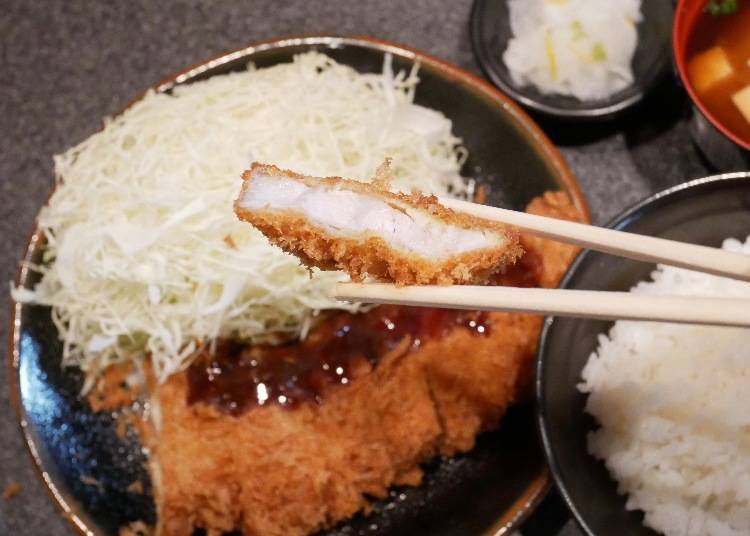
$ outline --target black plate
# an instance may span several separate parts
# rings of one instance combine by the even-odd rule
[[[543,329],[537,364],[537,379],[538,421],[546,454],[556,483],[575,518],[588,535],[611,536],[656,535],[641,524],[642,513],[625,510],[625,497],[616,493],[616,484],[610,477],[604,465],[587,453],[586,435],[596,427],[593,418],[584,413],[586,396],[577,390],[582,370],[590,355],[598,346],[597,336],[610,330],[613,322],[565,318],[548,318]],[[744,241],[750,233],[750,173],[733,173],[692,181],[655,195],[621,214],[609,226],[616,229],[715,247],[719,247],[725,238],[734,237]],[[587,250],[578,257],[560,285],[567,288],[615,291],[627,291],[640,280],[647,279],[656,266]]]
[[[531,110],[562,119],[601,120],[612,118],[640,101],[662,76],[668,75],[671,55],[671,31],[673,16],[672,3],[667,0],[644,0],[642,4],[643,21],[638,24],[638,43],[632,63],[634,76],[633,84],[606,99],[584,102],[569,96],[542,93],[533,86],[519,86],[515,84],[502,58],[508,41],[512,37],[507,0],[474,0],[470,22],[471,41],[478,63],[487,77],[503,91]]]
[[[154,521],[155,515],[144,455],[136,435],[118,438],[111,414],[95,414],[77,396],[83,380],[77,370],[60,369],[61,346],[47,308],[15,305],[10,354],[15,403],[27,444],[51,495],[79,531],[88,534],[116,534],[118,526],[133,520]],[[578,186],[554,147],[529,118],[508,99],[480,79],[429,56],[388,43],[365,38],[343,38],[318,36],[294,38],[258,44],[210,61],[172,77],[155,87],[159,91],[243,68],[251,60],[260,68],[291,60],[293,54],[316,48],[361,71],[380,72],[385,52],[393,53],[395,69],[409,68],[416,60],[422,64],[416,102],[443,111],[454,123],[454,132],[463,137],[471,155],[463,172],[490,186],[490,202],[519,209],[546,189],[563,189],[570,194],[584,219],[589,218]],[[513,408],[499,431],[482,436],[474,450],[455,459],[432,463],[427,469],[424,486],[414,489],[395,489],[386,500],[378,502],[371,516],[359,516],[333,530],[329,534],[461,534],[472,533],[501,534],[518,524],[540,500],[548,484],[547,470],[535,431],[529,405]],[[38,233],[34,232],[24,260],[39,263],[44,246]],[[39,277],[23,268],[16,281],[29,289]],[[130,493],[126,489],[136,478],[144,483],[146,494]]]

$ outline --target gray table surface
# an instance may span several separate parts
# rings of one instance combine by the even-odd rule
[[[170,73],[217,54],[262,39],[303,32],[334,32],[344,34],[367,34],[416,47],[479,73],[470,45],[468,28],[471,0],[350,1],[342,0],[137,0],[106,2],[93,0],[0,0],[0,237],[0,284],[11,280],[36,213],[52,186],[52,156],[98,130],[102,117],[114,113],[149,86]],[[684,105],[679,93],[667,87],[638,113],[607,127],[545,125],[579,180],[597,224],[606,221],[627,206],[660,189],[709,173],[690,141],[683,115]],[[0,489],[13,480],[21,484],[22,491],[13,501],[0,501],[0,534],[25,535],[65,535],[74,533],[50,501],[34,471],[9,402],[8,368],[0,365]],[[0,340],[7,340],[9,297],[5,290],[0,305]],[[570,536],[579,532],[569,522],[562,532]]]

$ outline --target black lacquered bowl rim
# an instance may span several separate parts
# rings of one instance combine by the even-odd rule
[[[516,127],[527,135],[530,143],[539,149],[539,156],[547,162],[559,183],[571,197],[577,212],[584,221],[590,221],[588,208],[577,181],[557,149],[531,118],[507,96],[486,81],[452,64],[418,50],[380,39],[364,36],[343,36],[331,34],[303,34],[256,42],[192,66],[164,79],[146,91],[168,92],[179,84],[188,82],[227,63],[252,56],[265,51],[302,46],[355,46],[406,57],[440,72],[445,79],[463,80],[471,92],[491,100],[505,111]],[[86,523],[74,500],[59,489],[46,467],[46,463],[38,448],[23,407],[18,384],[20,357],[19,353],[23,303],[11,303],[8,361],[11,406],[15,410],[24,440],[34,463],[34,467],[47,492],[77,533],[89,536],[97,535]],[[528,492],[517,500],[505,515],[501,515],[486,535],[501,536],[517,528],[531,513],[543,498],[551,485],[548,471],[544,471],[529,485]],[[31,273],[27,265],[44,244],[44,237],[35,220],[15,280],[15,286],[23,286]],[[142,98],[142,93],[125,106],[124,110]],[[54,186],[48,195],[54,193]]]
[[[547,409],[543,402],[546,398],[546,377],[544,371],[548,353],[549,335],[555,324],[555,317],[549,315],[544,321],[540,336],[535,371],[535,416],[543,450],[556,487],[577,524],[588,536],[603,536],[594,532],[577,506],[568,489],[566,479],[562,476],[561,467],[557,459],[555,450],[550,440],[548,429],[551,424],[548,418]],[[627,230],[629,223],[641,213],[658,207],[661,203],[667,202],[676,196],[690,190],[694,190],[696,194],[702,189],[725,185],[742,185],[750,189],[750,171],[746,172],[733,172],[714,175],[689,181],[661,191],[650,196],[626,209],[609,221],[604,227],[620,230]],[[591,254],[589,250],[583,250],[575,259],[559,284],[559,288],[566,288],[581,266]]]
[[[671,56],[671,40],[667,45],[669,52],[659,66],[658,70],[646,81],[646,85],[624,94],[617,100],[614,96],[589,106],[575,109],[545,103],[528,95],[514,85],[510,83],[493,68],[487,52],[481,38],[482,33],[481,27],[485,6],[489,3],[501,0],[474,0],[471,11],[469,26],[470,36],[473,51],[481,70],[488,79],[500,89],[521,104],[529,109],[551,117],[571,121],[579,120],[588,121],[602,121],[615,118],[642,101],[652,88],[668,75]]]

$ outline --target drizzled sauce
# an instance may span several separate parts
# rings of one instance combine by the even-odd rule
[[[339,313],[326,320],[312,331],[304,341],[280,346],[262,345],[247,346],[227,341],[220,341],[212,354],[208,352],[192,364],[187,371],[188,387],[188,404],[199,402],[210,404],[226,413],[237,415],[253,407],[271,404],[292,407],[303,401],[321,401],[325,389],[332,384],[345,385],[376,367],[380,359],[390,351],[403,346],[405,352],[418,348],[424,341],[439,338],[455,328],[465,329],[478,336],[487,336],[491,329],[487,313],[481,312],[385,305],[362,314]]]
[[[238,415],[253,407],[275,404],[291,408],[304,401],[320,402],[326,388],[332,385],[345,385],[374,368],[387,353],[402,345],[405,353],[417,349],[424,341],[440,338],[454,329],[464,329],[479,337],[490,335],[491,326],[486,312],[384,305],[362,314],[338,313],[326,319],[312,331],[304,341],[279,346],[265,345],[249,346],[225,340],[218,343],[213,353],[207,352],[190,366],[187,372],[188,388],[187,404],[202,403],[209,404],[228,414]],[[541,257],[530,248],[515,265],[492,279],[491,284],[522,287],[538,287],[542,268]]]
[[[512,266],[491,278],[490,284],[500,286],[508,286],[529,288],[538,287],[541,279],[542,271],[542,259],[535,249],[526,248],[525,252],[521,258]]]

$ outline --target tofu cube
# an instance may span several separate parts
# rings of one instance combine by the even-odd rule
[[[732,100],[739,110],[745,119],[750,123],[750,85],[748,85],[733,95],[732,96]]]
[[[702,93],[708,90],[716,83],[724,79],[733,74],[733,69],[723,49],[719,46],[715,46],[693,57],[688,65],[688,76],[693,86],[697,92]]]

